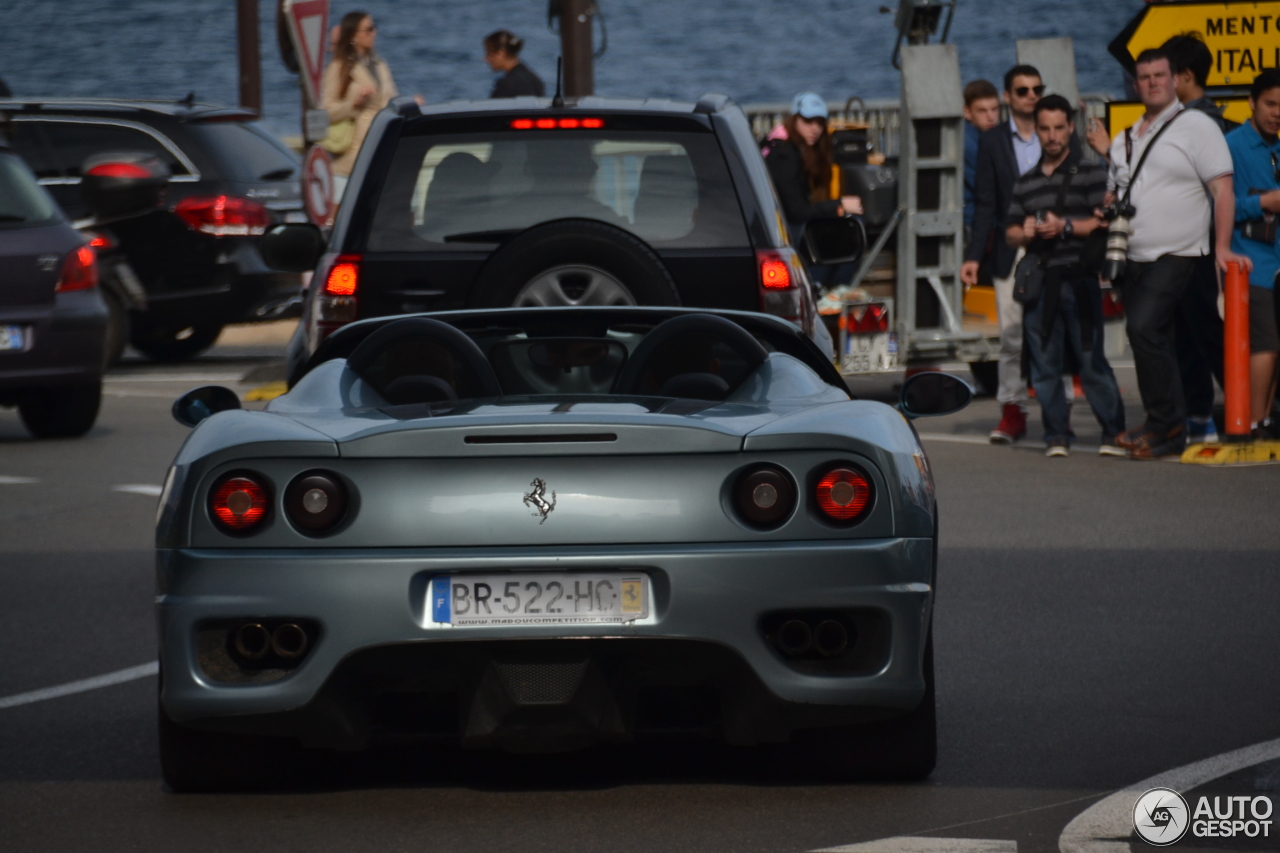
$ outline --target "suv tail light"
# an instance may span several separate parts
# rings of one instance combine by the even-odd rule
[[[358,315],[358,294],[362,254],[344,254],[334,257],[327,267],[322,263],[317,271],[324,282],[317,292],[311,315],[313,326],[312,345],[316,346],[340,327],[357,319]]]
[[[191,197],[180,200],[173,208],[173,212],[192,230],[219,237],[232,236],[253,236],[263,234],[271,222],[266,206],[248,199],[232,196],[221,195],[206,197]]]
[[[757,249],[757,263],[760,279],[760,303],[762,312],[781,317],[803,328],[807,328],[807,315],[804,289],[808,284],[808,279],[794,249]]]
[[[217,525],[225,532],[237,535],[245,535],[255,532],[267,518],[270,500],[265,481],[257,475],[246,473],[236,473],[220,478],[210,491],[209,502],[210,513]]]
[[[829,520],[844,525],[851,524],[864,515],[871,505],[872,491],[869,479],[861,470],[841,464],[828,469],[819,479],[815,489],[816,504],[823,516]]]
[[[97,287],[99,282],[96,254],[88,245],[83,245],[70,252],[64,262],[60,276],[54,292],[65,292],[90,289]]]

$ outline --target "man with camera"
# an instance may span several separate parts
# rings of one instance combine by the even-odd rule
[[[1175,316],[1199,258],[1209,254],[1211,217],[1219,269],[1234,261],[1248,269],[1249,259],[1234,252],[1230,243],[1235,212],[1231,155],[1216,123],[1202,112],[1184,109],[1176,97],[1170,59],[1162,49],[1148,49],[1136,58],[1136,86],[1147,111],[1137,125],[1117,135],[1111,150],[1107,217],[1110,221],[1104,277],[1120,284],[1146,423],[1119,436],[1117,442],[1132,458],[1152,459],[1181,453],[1186,443],[1186,408],[1175,344]]]
[[[1067,457],[1073,436],[1063,380],[1067,351],[1074,353],[1085,395],[1102,429],[1100,454],[1123,456],[1115,437],[1124,430],[1124,410],[1116,380],[1104,352],[1101,294],[1096,272],[1087,271],[1082,256],[1087,236],[1104,226],[1097,213],[1106,193],[1107,173],[1104,166],[1086,161],[1070,144],[1075,131],[1073,106],[1062,96],[1050,94],[1039,101],[1034,109],[1035,127],[1043,153],[1038,165],[1016,181],[1008,215],[1006,235],[1008,246],[1026,250],[1016,273],[1015,295],[1025,307],[1025,345],[1030,363],[1031,381],[1042,411],[1047,457]]]
[[[1276,387],[1276,366],[1280,345],[1275,294],[1277,273],[1280,269],[1280,246],[1277,242],[1277,222],[1280,218],[1280,114],[1280,69],[1266,69],[1255,78],[1250,91],[1251,119],[1228,135],[1227,142],[1234,164],[1235,226],[1231,248],[1253,261],[1249,291],[1251,362],[1251,418],[1255,437],[1280,438],[1270,418]]]

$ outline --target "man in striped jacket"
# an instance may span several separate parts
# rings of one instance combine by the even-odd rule
[[[1073,436],[1063,382],[1067,350],[1076,353],[1085,395],[1101,427],[1100,455],[1128,455],[1116,445],[1116,436],[1124,431],[1124,410],[1116,380],[1104,353],[1101,295],[1096,272],[1086,271],[1081,260],[1086,236],[1105,226],[1098,214],[1106,194],[1107,172],[1104,166],[1087,162],[1069,145],[1074,132],[1074,109],[1062,95],[1051,95],[1041,99],[1035,107],[1036,130],[1042,149],[1040,162],[1016,181],[1010,208],[1006,236],[1009,246],[1027,249],[1022,264],[1039,264],[1043,270],[1043,286],[1038,298],[1026,293],[1024,330],[1032,383],[1042,410],[1047,457],[1067,457]]]

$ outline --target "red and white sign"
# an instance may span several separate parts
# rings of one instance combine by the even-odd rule
[[[284,5],[286,18],[301,72],[301,77],[312,107],[319,107],[322,102],[322,86],[328,37],[329,0],[285,0]]]
[[[308,151],[304,162],[303,195],[304,206],[307,214],[313,223],[322,228],[327,226],[334,212],[333,196],[334,192],[334,177],[331,159],[327,151],[317,145],[312,145]]]

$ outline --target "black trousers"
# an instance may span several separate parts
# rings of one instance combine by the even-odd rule
[[[1129,262],[1122,289],[1129,341],[1133,350],[1139,388],[1146,414],[1146,429],[1166,434],[1184,426],[1187,411],[1176,347],[1176,319],[1183,296],[1196,270],[1200,258],[1165,255],[1150,263]]]
[[[1222,319],[1218,312],[1217,298],[1219,290],[1213,253],[1198,259],[1195,270],[1179,305],[1176,321],[1176,347],[1187,411],[1190,416],[1211,416],[1215,399],[1214,379],[1221,386],[1223,382],[1224,335]]]

